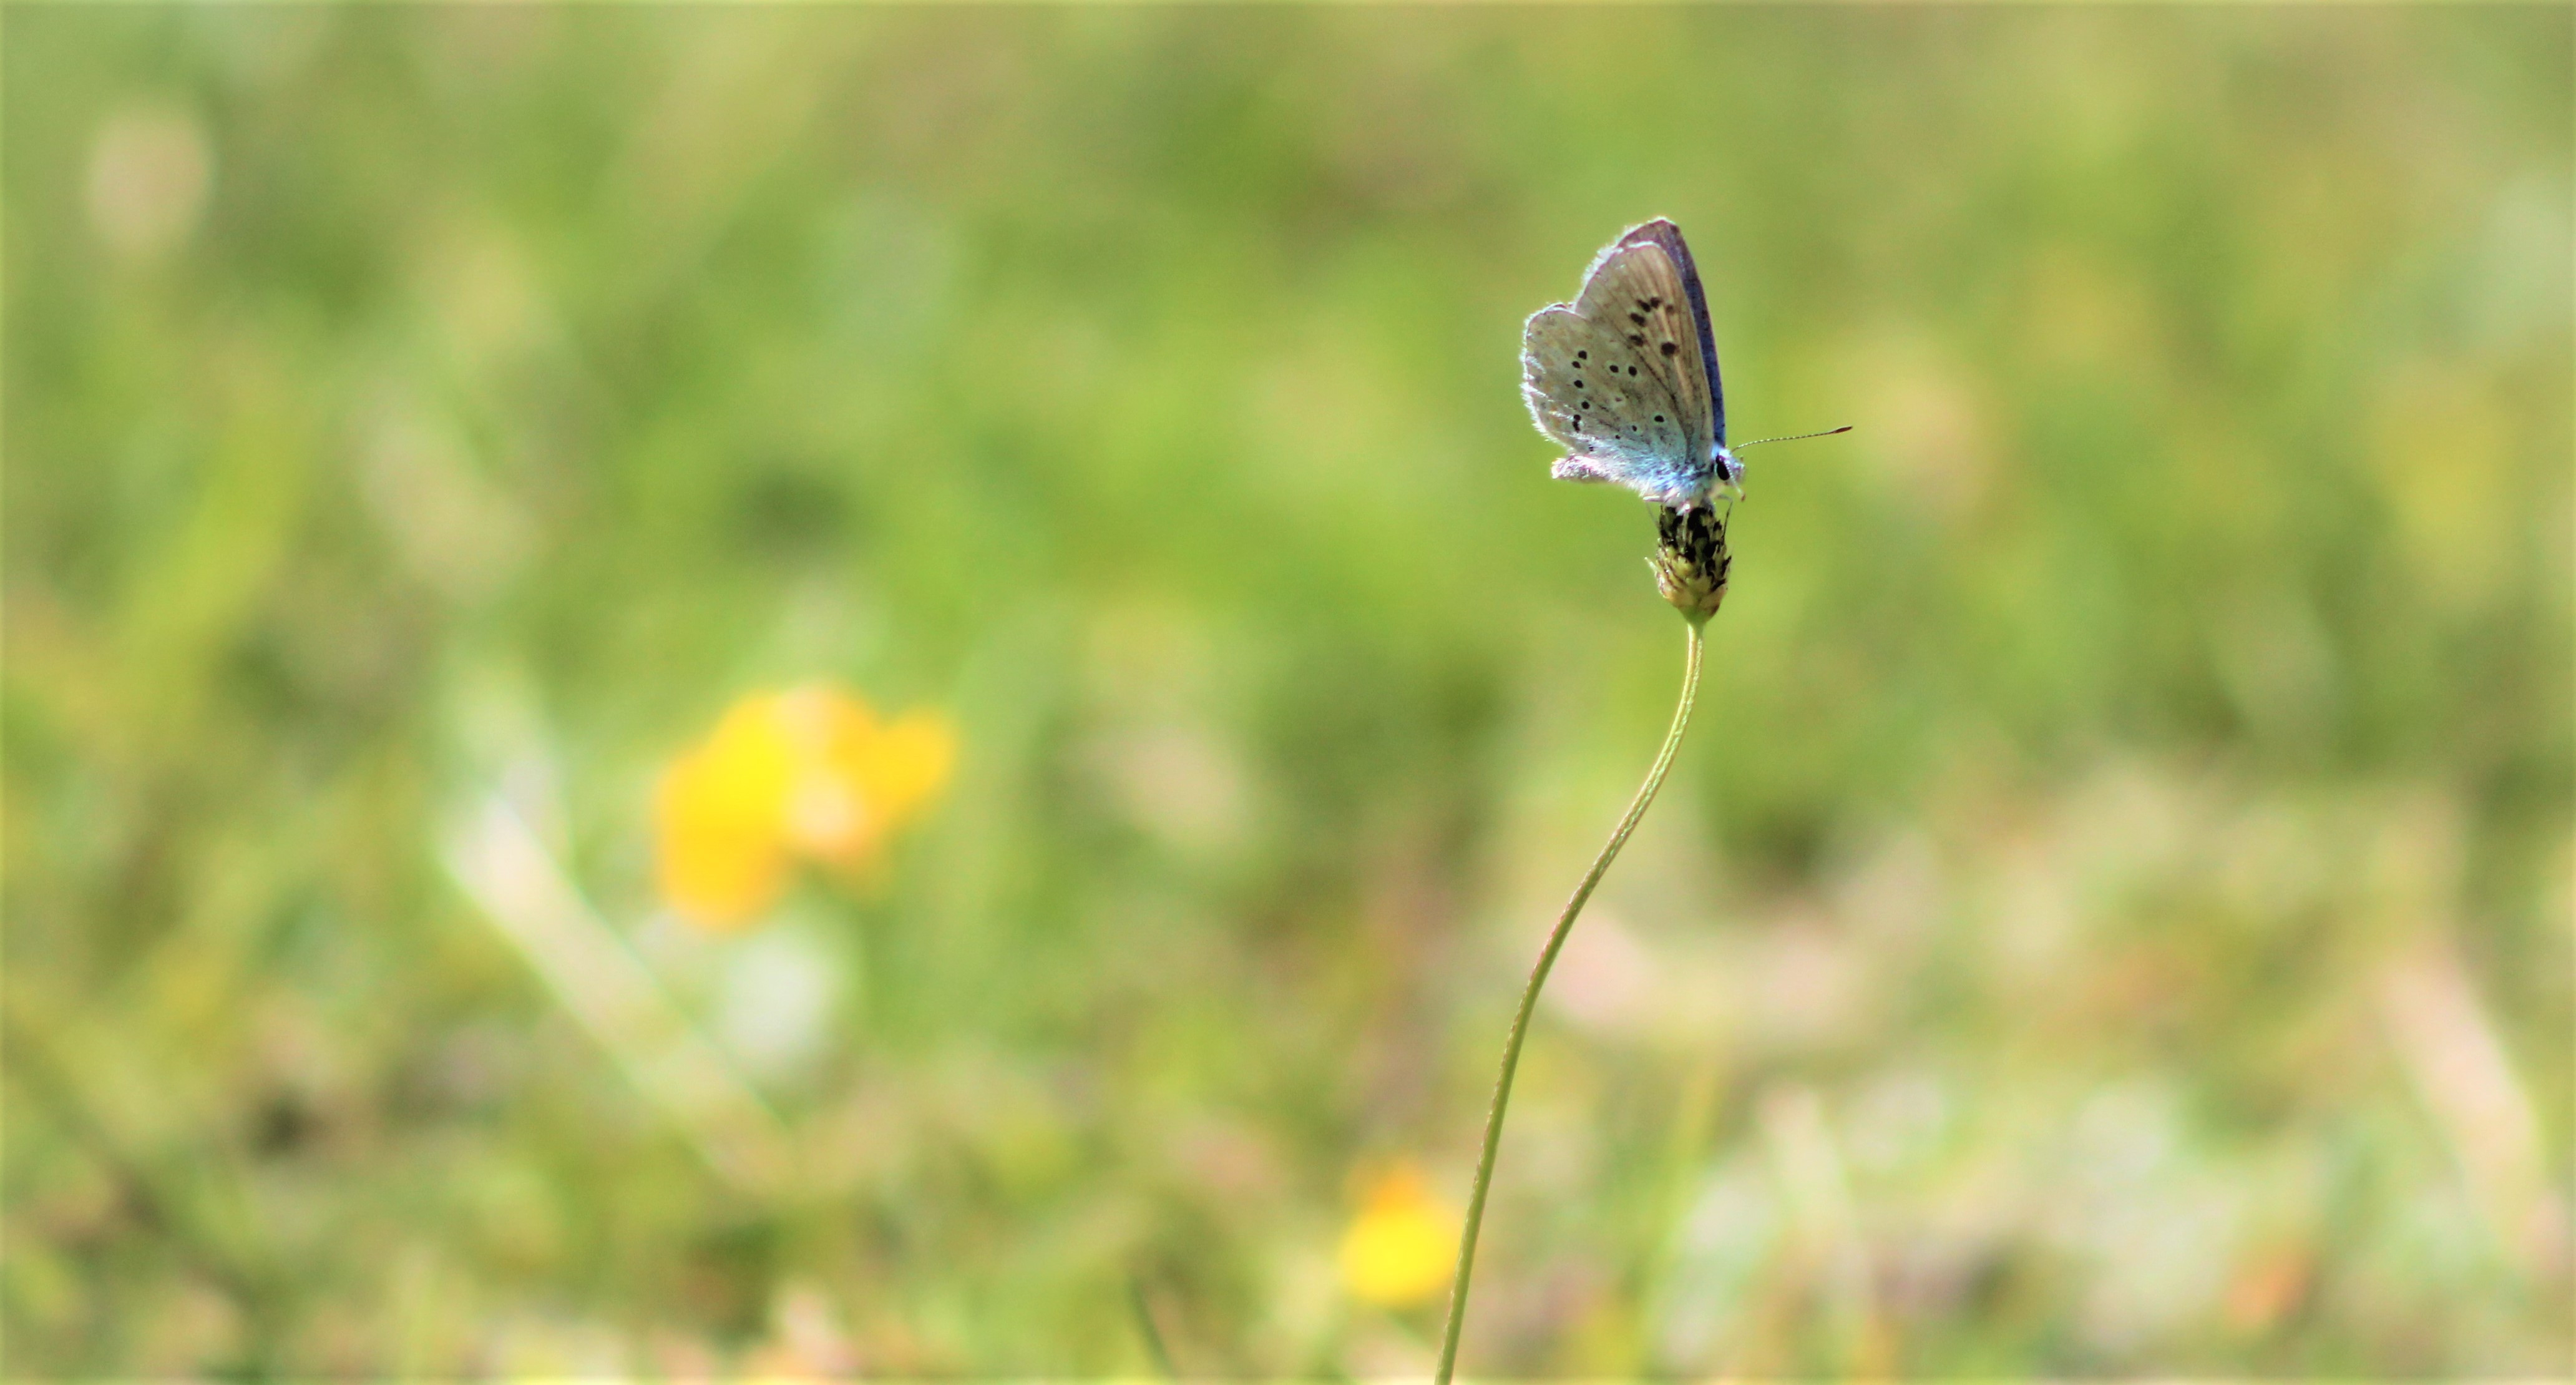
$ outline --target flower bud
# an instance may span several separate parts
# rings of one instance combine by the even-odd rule
[[[1659,546],[1650,562],[1662,596],[1696,626],[1716,614],[1725,596],[1731,560],[1727,547],[1725,521],[1711,506],[1702,505],[1684,509],[1662,509],[1658,520]]]

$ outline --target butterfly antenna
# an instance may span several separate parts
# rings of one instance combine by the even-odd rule
[[[1855,425],[1844,425],[1839,427],[1819,432],[1758,440],[1730,445],[1732,450],[1739,450],[1752,446],[1783,441],[1802,440],[1835,435],[1852,431]]]

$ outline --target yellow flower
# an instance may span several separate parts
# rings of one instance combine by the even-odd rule
[[[884,724],[864,702],[833,687],[812,685],[744,698],[727,711],[704,743],[680,757],[661,777],[655,796],[658,884],[665,900],[682,915],[713,929],[746,927],[776,902],[796,861],[813,861],[855,876],[873,864],[886,836],[919,813],[948,779],[955,754],[954,735],[944,716],[918,711]]]
[[[1355,1298],[1384,1307],[1403,1308],[1430,1301],[1449,1286],[1457,1252],[1461,1221],[1448,1204],[1435,1196],[1417,1167],[1401,1163],[1372,1179],[1360,1210],[1343,1237],[1338,1261],[1344,1286]]]

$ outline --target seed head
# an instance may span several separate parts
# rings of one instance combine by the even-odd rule
[[[1686,509],[1663,508],[1658,519],[1659,547],[1650,562],[1662,596],[1696,626],[1716,614],[1725,596],[1731,562],[1724,519],[1710,506],[1702,505]]]

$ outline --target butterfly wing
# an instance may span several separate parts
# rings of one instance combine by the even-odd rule
[[[1524,332],[1524,394],[1539,429],[1581,457],[1600,464],[1583,478],[1615,480],[1640,488],[1668,489],[1685,481],[1689,454],[1686,431],[1665,385],[1623,337],[1568,305],[1553,305],[1532,316]]]
[[[1658,504],[1681,505],[1704,499],[1716,474],[1713,445],[1719,426],[1708,364],[1711,356],[1696,281],[1686,257],[1671,224],[1657,221],[1628,234],[1597,258],[1575,303],[1544,308],[1530,319],[1524,335],[1524,393],[1539,429],[1573,451],[1555,469],[1560,478],[1623,483]]]
[[[1682,300],[1687,306],[1689,329],[1678,335],[1681,354],[1687,356],[1695,344],[1708,406],[1709,432],[1714,442],[1722,446],[1726,440],[1725,415],[1722,386],[1706,302],[1694,260],[1677,227],[1670,221],[1656,218],[1624,234],[1617,246],[1650,243],[1663,251],[1680,286]],[[1669,292],[1656,287],[1649,292]]]

